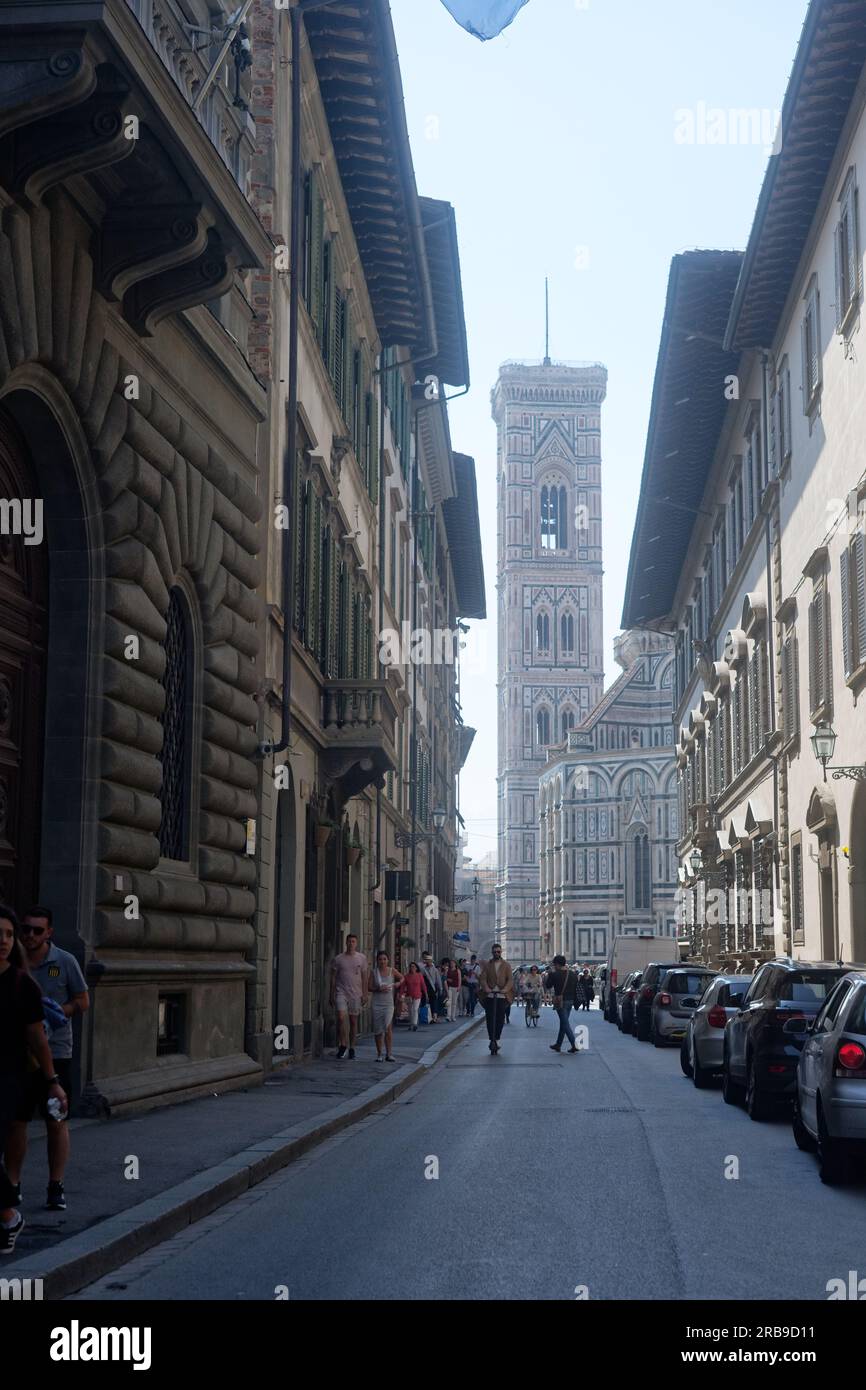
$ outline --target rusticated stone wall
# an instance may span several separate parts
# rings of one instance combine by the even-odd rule
[[[92,952],[118,962],[135,957],[150,985],[124,992],[124,1010],[141,1011],[125,1023],[140,1043],[132,1056],[124,1046],[122,1071],[156,1066],[155,1006],[163,960],[171,961],[175,989],[190,984],[190,1063],[243,1054],[244,954],[254,943],[255,864],[245,853],[245,817],[256,815],[256,742],[259,630],[256,625],[261,503],[252,486],[202,434],[113,343],[129,340],[129,331],[110,333],[115,310],[93,287],[88,228],[60,193],[31,209],[7,207],[0,218],[0,392],[26,393],[33,369],[53,380],[78,420],[93,480],[83,510],[103,538],[103,554],[93,557],[88,580],[102,590],[100,622],[88,618],[88,641],[100,640],[102,654],[87,679],[87,739],[98,744],[82,751],[82,767],[96,767],[96,829],[92,903],[79,903],[78,931]],[[180,581],[192,597],[199,705],[194,718],[193,864],[184,874],[159,868],[159,832],[164,652],[169,589]],[[189,340],[195,363],[183,375],[201,380],[200,408],[208,417],[231,409],[237,387],[218,361],[197,350]],[[95,1014],[100,1075],[111,1076],[116,1012],[98,999]],[[210,1049],[205,980],[217,953],[238,972],[212,992],[219,1043]],[[126,659],[127,636],[140,638],[138,659]],[[123,909],[130,893],[140,900],[137,918]],[[186,954],[203,982],[183,974]],[[49,667],[58,634],[49,632]],[[111,971],[100,989],[108,999]]]

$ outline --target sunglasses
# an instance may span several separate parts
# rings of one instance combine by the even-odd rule
[[[27,924],[23,924],[20,929],[21,936],[28,935],[42,936],[45,933],[46,929],[45,927],[39,927]]]

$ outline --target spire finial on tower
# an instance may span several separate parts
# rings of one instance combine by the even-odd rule
[[[545,347],[544,366],[550,366],[551,362],[549,354],[549,282],[548,277],[545,277]]]

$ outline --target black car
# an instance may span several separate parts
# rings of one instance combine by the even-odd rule
[[[618,991],[616,1004],[618,1017],[618,1026],[622,1032],[631,1034],[633,1027],[634,998],[642,978],[642,971],[635,971],[630,974],[623,983],[622,989]]]
[[[635,997],[634,1006],[634,1036],[643,1041],[649,1041],[651,1029],[651,1018],[653,1001],[660,988],[661,982],[668,970],[680,967],[681,961],[649,962],[643,972],[641,984]]]
[[[744,1102],[747,1112],[755,1121],[767,1118],[778,1101],[790,1101],[795,1092],[798,1062],[812,1021],[839,979],[857,966],[825,962],[810,962],[786,957],[767,962],[758,969],[739,1009],[728,1021],[725,1031],[723,1057],[723,1097],[729,1105]]]

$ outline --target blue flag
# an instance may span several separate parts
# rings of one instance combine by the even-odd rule
[[[442,0],[446,7],[458,23],[479,39],[488,40],[500,34],[514,19],[527,0]]]

